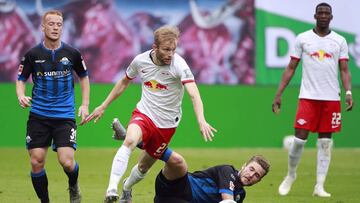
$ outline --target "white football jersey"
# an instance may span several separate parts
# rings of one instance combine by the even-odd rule
[[[190,82],[194,82],[194,77],[189,67],[183,58],[179,55],[175,53],[173,57],[170,65],[158,66],[153,63],[150,55],[152,50],[150,50],[136,56],[129,66],[126,71],[126,75],[129,79],[133,79],[137,76],[140,76],[142,87],[142,95],[140,100],[137,105],[137,109],[142,113],[148,116],[158,128],[172,128],[177,127],[181,119],[182,113],[181,107],[184,90],[183,84]]]
[[[291,56],[294,58],[302,59],[302,78],[299,98],[304,98],[317,100],[340,101],[340,88],[338,79],[339,67],[339,60],[349,60],[348,51],[348,47],[345,38],[333,31],[327,35],[323,37],[318,36],[313,30],[309,30],[298,35],[295,42],[295,48]]]

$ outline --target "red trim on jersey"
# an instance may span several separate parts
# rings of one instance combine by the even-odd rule
[[[340,58],[339,61],[349,61],[349,59],[347,58]]]
[[[183,85],[187,83],[196,82],[193,80],[186,80],[182,81],[182,83]]]
[[[295,56],[290,56],[291,59],[299,60],[301,59]]]
[[[129,77],[126,72],[125,74],[126,78],[130,80],[133,80],[134,78]]]

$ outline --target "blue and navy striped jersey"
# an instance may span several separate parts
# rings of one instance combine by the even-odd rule
[[[80,77],[86,77],[88,74],[80,52],[64,42],[61,42],[61,46],[55,50],[49,50],[41,43],[29,50],[23,58],[19,67],[18,80],[25,81],[32,75],[32,79],[33,83],[31,112],[45,117],[58,118],[66,118],[75,119],[75,113],[74,82],[74,71]]]
[[[203,203],[218,202],[222,201],[221,193],[226,193],[234,196],[234,201],[239,203],[243,202],[245,197],[246,193],[240,182],[237,170],[233,166],[229,165],[218,165],[202,171],[197,171],[193,173],[189,173],[188,177],[192,190],[192,203]]]

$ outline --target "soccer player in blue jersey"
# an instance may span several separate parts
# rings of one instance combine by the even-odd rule
[[[44,41],[29,50],[22,59],[18,72],[18,79],[16,83],[16,91],[19,103],[22,108],[30,107],[30,112],[27,124],[26,141],[26,146],[30,155],[32,183],[37,195],[42,203],[49,202],[48,187],[48,180],[44,167],[48,147],[52,144],[53,150],[57,152],[58,160],[68,177],[69,190],[71,203],[76,203],[81,202],[81,196],[78,183],[79,167],[78,163],[74,160],[74,156],[77,145],[76,138],[75,108],[74,91],[74,71],[80,79],[80,83],[82,92],[82,103],[79,109],[78,116],[82,116],[82,122],[88,115],[89,96],[90,88],[87,69],[79,51],[61,41],[61,37],[63,25],[63,20],[62,13],[55,10],[46,12],[43,16],[41,27],[44,34]],[[34,85],[32,91],[32,97],[26,96],[26,88],[25,83],[31,74]]]
[[[259,155],[254,156],[242,166],[241,170],[237,170],[231,165],[219,165],[211,167],[205,170],[189,173],[187,170],[187,165],[183,157],[175,152],[165,152],[167,153],[171,153],[171,159],[178,159],[176,166],[166,164],[156,178],[155,187],[155,194],[154,203],[161,203],[217,203],[226,200],[229,202],[240,203],[244,200],[246,193],[243,186],[250,186],[260,181],[268,172],[270,168],[270,163],[263,157]]]

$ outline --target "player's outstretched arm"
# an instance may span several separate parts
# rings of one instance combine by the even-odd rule
[[[93,119],[95,123],[101,118],[104,113],[106,109],[112,102],[114,100],[120,96],[123,93],[130,83],[131,79],[130,81],[125,75],[123,78],[116,83],[112,90],[102,104],[95,108],[93,112],[85,119],[83,120],[85,121],[80,124],[84,124],[89,122]]]
[[[25,95],[26,88],[25,83],[26,82],[22,81],[18,80],[17,82],[16,80],[16,93],[18,98],[19,104],[22,108],[30,107],[31,106],[31,102],[32,98],[28,96]]]
[[[192,83],[187,83],[186,82],[185,87],[192,101],[194,110],[199,126],[201,134],[202,134],[205,141],[211,141],[214,136],[214,132],[217,132],[217,130],[207,123],[204,116],[203,104],[201,99],[200,94],[195,82],[190,82]]]

